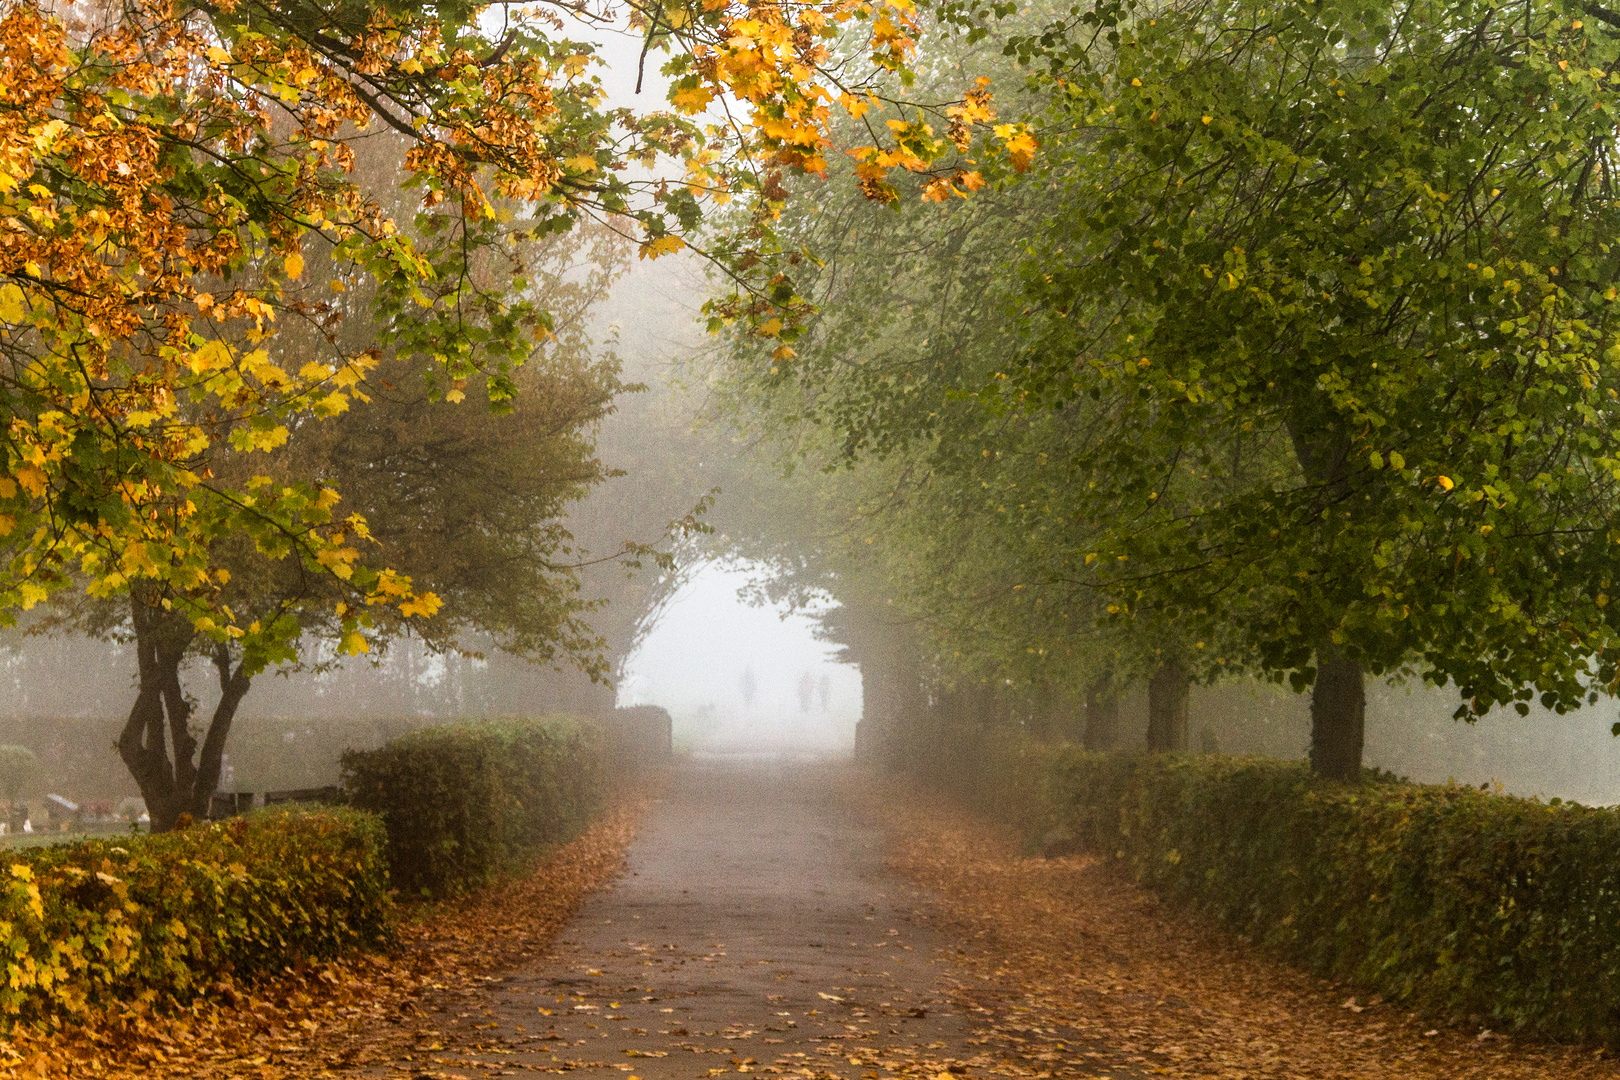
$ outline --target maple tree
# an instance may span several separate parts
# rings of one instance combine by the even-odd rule
[[[439,653],[494,647],[530,663],[578,665],[590,679],[605,677],[599,637],[586,621],[595,605],[580,592],[580,556],[562,515],[609,473],[594,454],[593,431],[621,390],[615,356],[597,349],[586,323],[628,258],[628,244],[606,229],[581,229],[536,246],[528,263],[532,294],[545,299],[552,318],[551,340],[512,377],[518,393],[506,413],[433,399],[423,378],[435,373],[430,361],[382,360],[368,381],[370,399],[320,423],[297,425],[270,461],[228,447],[212,446],[204,458],[212,475],[250,489],[303,476],[344,493],[346,502],[364,517],[377,552],[393,570],[448,601],[433,614],[411,616],[385,605],[372,610],[359,651],[378,654],[407,632]],[[61,599],[34,633],[72,629],[135,645],[139,691],[117,745],[141,791],[156,832],[207,813],[234,719],[255,678],[251,655],[238,642],[215,640],[183,613],[165,609],[146,583],[137,583],[126,597]],[[280,661],[281,673],[331,667],[343,652],[347,584],[330,574],[312,573],[300,562],[268,555],[241,535],[226,535],[210,541],[208,556],[220,580],[219,601],[241,620],[280,626],[279,633],[301,644],[297,655]],[[213,667],[220,688],[204,723],[197,724],[197,701],[185,688],[185,666],[194,659]],[[374,328],[358,317],[333,331],[338,339],[369,337]],[[293,329],[279,343],[296,352],[304,335]],[[645,546],[633,544],[625,558],[640,558]]]
[[[132,596],[148,699],[180,692],[155,688],[200,634],[234,662],[221,670],[222,692],[239,696],[255,672],[296,659],[304,617],[284,608],[263,619],[236,608],[222,552],[234,548],[287,564],[279,573],[329,580],[302,594],[334,627],[344,652],[361,652],[393,617],[431,619],[442,600],[365,552],[373,530],[340,489],[314,476],[224,462],[215,448],[270,462],[302,427],[328,421],[375,393],[367,381],[392,362],[425,365],[434,392],[455,403],[475,384],[496,410],[508,410],[519,388],[516,373],[555,328],[523,269],[524,249],[589,217],[634,233],[645,257],[676,251],[700,217],[699,197],[754,199],[765,222],[779,170],[823,171],[833,108],[860,113],[886,106],[877,93],[891,76],[905,81],[918,21],[908,4],[842,1],[806,6],[703,4],[637,7],[649,47],[668,52],[674,112],[607,109],[592,46],[560,36],[564,21],[543,7],[393,4],[328,7],[299,0],[189,5],[140,0],[54,12],[24,1],[0,13],[0,258],[5,460],[0,463],[0,534],[7,544],[0,612],[30,607],[73,582],[95,599]],[[879,194],[889,170],[929,171],[954,148],[892,94],[886,136],[861,149],[863,183]],[[400,169],[386,177],[356,172],[356,157],[382,132],[404,143]],[[625,178],[627,165],[654,165],[662,154],[685,162],[685,182]],[[338,332],[357,292],[366,295],[369,339],[356,341]],[[776,285],[746,279],[747,253],[717,252],[755,296]],[[973,90],[962,124],[989,118],[986,90]],[[727,106],[726,122],[689,120],[717,100]],[[569,16],[608,22],[612,13],[562,6]]]
[[[339,494],[303,484],[251,494],[229,491],[187,465],[216,439],[248,452],[274,450],[295,416],[339,413],[383,354],[432,356],[452,401],[476,377],[498,405],[512,397],[511,375],[546,330],[546,311],[524,296],[520,274],[487,286],[474,265],[596,213],[633,213],[645,231],[644,255],[680,247],[670,228],[696,223],[696,191],[747,188],[755,161],[820,169],[829,101],[857,108],[866,83],[823,44],[851,20],[872,18],[870,64],[883,73],[901,70],[914,43],[904,7],[849,3],[791,10],[707,5],[644,14],[676,72],[675,103],[693,113],[717,93],[733,94],[750,108],[730,129],[603,108],[590,45],[546,36],[541,16],[509,10],[501,36],[487,36],[472,5],[431,11],[407,5],[329,11],[313,4],[227,4],[205,10],[152,3],[68,24],[27,3],[9,8],[0,41],[7,50],[5,197],[10,225],[5,254],[10,462],[2,496],[14,549],[0,603],[27,606],[67,580],[69,564],[106,592],[143,577],[162,582],[183,608],[275,654],[275,636],[218,618],[203,541],[230,531],[257,537],[349,579],[363,599],[432,611],[398,576],[367,568],[350,545],[364,523],[333,515]],[[379,338],[361,351],[333,347],[290,371],[273,362],[268,344],[290,319],[321,325],[354,280],[374,282]],[[407,140],[403,183],[421,196],[412,231],[402,230],[351,172],[357,142],[383,129]],[[665,152],[686,155],[692,184],[642,183],[657,194],[641,207],[618,167]],[[305,244],[331,250],[339,272],[330,282],[305,279]],[[526,203],[536,211],[526,229],[514,230],[493,199]],[[888,164],[921,168],[929,159],[910,153]]]

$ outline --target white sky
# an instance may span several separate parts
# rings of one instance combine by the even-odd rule
[[[676,746],[713,752],[794,751],[813,753],[848,752],[853,746],[855,725],[862,711],[859,669],[828,659],[835,648],[814,639],[814,620],[772,608],[749,606],[737,596],[751,575],[747,564],[705,567],[683,588],[627,663],[618,694],[619,705],[654,704],[665,706],[674,717]],[[667,80],[657,73],[669,54],[654,50],[647,54],[641,95],[633,94],[642,40],[639,34],[612,35],[577,23],[568,32],[578,39],[597,40],[608,67],[600,70],[610,106],[626,106],[643,111],[667,109]],[[802,710],[799,690],[808,677],[810,709]],[[744,699],[745,673],[752,672],[753,702]],[[664,161],[674,176],[680,168]]]
[[[619,690],[619,704],[661,704],[673,714],[677,746],[701,751],[738,752],[782,750],[815,753],[846,752],[853,747],[854,727],[861,714],[861,681],[857,668],[830,660],[835,647],[813,639],[814,621],[801,615],[784,616],[781,609],[748,606],[736,594],[750,577],[746,566],[730,568],[712,564],[695,574],[628,662]],[[808,676],[809,710],[803,709],[799,693]],[[744,688],[751,671],[754,692],[751,704]]]

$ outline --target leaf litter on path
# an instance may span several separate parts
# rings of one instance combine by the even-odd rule
[[[1047,859],[1022,855],[1018,838],[932,793],[899,787],[886,778],[881,793],[869,786],[863,804],[889,827],[892,868],[936,896],[933,915],[941,929],[963,941],[955,966],[972,974],[957,988],[965,1007],[981,1010],[983,1044],[1038,1070],[1036,1075],[1204,1078],[1460,1078],[1583,1080],[1620,1075],[1606,1052],[1596,1047],[1563,1046],[1498,1035],[1477,1024],[1464,1028],[1441,1026],[1351,987],[1338,986],[1263,955],[1205,919],[1171,908],[1106,864],[1081,856]]]
[[[1620,1074],[1597,1048],[1557,1046],[1470,1029],[1440,1027],[1350,987],[1336,986],[1268,958],[1197,917],[1169,909],[1109,867],[1084,857],[1044,859],[1021,855],[1016,837],[934,795],[893,783],[829,778],[825,780],[889,833],[891,869],[930,897],[910,913],[950,944],[947,956],[913,958],[935,966],[967,1027],[966,1045],[904,1043],[884,1029],[902,1019],[932,1018],[928,1010],[835,985],[813,992],[819,1009],[794,1012],[800,1025],[820,1033],[814,1053],[789,1053],[780,1024],[702,1032],[673,1028],[615,1062],[574,1053],[547,1072],[593,1069],[627,1077],[681,1061],[682,1076],[745,1074],[869,1080],[970,1080],[974,1077],[1223,1078],[1597,1078]],[[0,1076],[184,1077],[255,1080],[350,1075],[450,1077],[535,1070],[511,1057],[522,1042],[552,1045],[547,1007],[531,1014],[534,1030],[520,1040],[493,1030],[507,972],[559,968],[555,937],[589,893],[619,876],[640,807],[625,805],[552,857],[533,875],[446,904],[417,908],[393,954],[318,965],[251,987],[217,986],[209,999],[177,1015],[158,1016],[137,1006],[73,1029],[17,1032]],[[612,993],[570,990],[550,1006],[557,1019],[588,997],[607,1007],[579,1012],[580,1021],[623,1021],[631,1006],[622,986]],[[724,945],[692,960],[726,957]],[[643,994],[660,1016],[669,1008]]]
[[[0,1077],[184,1077],[276,1080],[334,1075],[409,1053],[419,1039],[414,1021],[424,1016],[424,1002],[436,996],[462,994],[487,982],[489,975],[542,955],[588,894],[620,874],[643,801],[623,800],[580,837],[550,854],[532,873],[450,901],[416,906],[399,925],[397,946],[388,954],[358,955],[339,962],[303,965],[280,978],[243,986],[220,983],[182,1012],[161,1014],[135,1002],[120,1012],[70,1019],[53,1031],[19,1028],[0,1044]]]

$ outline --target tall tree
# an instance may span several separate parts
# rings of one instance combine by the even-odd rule
[[[205,632],[269,658],[290,647],[281,622],[237,624],[208,555],[218,538],[235,535],[349,584],[344,638],[352,642],[370,600],[427,615],[437,604],[399,575],[369,566],[352,543],[364,524],[307,479],[251,491],[231,487],[199,465],[216,441],[243,451],[273,452],[296,425],[343,411],[366,374],[386,358],[424,358],[436,366],[436,388],[454,401],[475,381],[498,408],[515,393],[514,373],[548,332],[550,313],[526,295],[522,271],[491,272],[494,261],[521,267],[523,247],[591,215],[631,214],[644,256],[674,251],[699,218],[698,194],[747,195],[779,170],[822,170],[829,102],[864,111],[868,83],[904,69],[915,47],[910,5],[845,1],[812,9],[710,3],[636,8],[650,46],[669,52],[674,113],[606,109],[590,46],[555,35],[562,17],[542,8],[411,3],[324,6],[301,0],[224,0],[212,5],[136,0],[55,17],[33,1],[9,5],[0,17],[0,298],[0,408],[7,430],[0,470],[0,531],[11,547],[0,581],[0,611],[29,606],[74,579],[105,595],[149,582]],[[352,169],[360,147],[386,130],[405,142],[404,175],[376,188]],[[376,340],[347,346],[324,331],[355,284],[370,288]],[[325,346],[290,370],[270,359],[275,335],[302,321]],[[690,166],[684,183],[626,172],[665,153]],[[728,124],[687,121],[720,94],[741,102]],[[400,182],[414,197],[408,220],[396,220],[382,205]],[[946,148],[916,145],[889,164],[920,168]],[[305,273],[312,250],[329,252],[338,272],[321,280]],[[611,13],[560,3],[567,15],[607,20]],[[527,226],[511,228],[511,205],[526,206]],[[828,48],[846,30],[854,56]]]
[[[1620,44],[1604,12],[1577,4],[1403,3],[1387,9],[1332,2],[1307,7],[1248,0],[1139,11],[1105,2],[1010,46],[1038,67],[1049,110],[1033,182],[1060,187],[1065,211],[1032,228],[1023,273],[1029,313],[1007,400],[1013,408],[1067,410],[1092,399],[1116,402],[1116,424],[1072,448],[1076,511],[1111,527],[1076,555],[1124,602],[1201,624],[1239,627],[1263,669],[1314,683],[1312,761],[1320,774],[1353,779],[1360,768],[1363,675],[1412,665],[1429,680],[1459,685],[1464,716],[1504,703],[1574,708],[1617,686],[1616,617],[1609,603],[1617,521],[1615,427],[1620,360],[1611,307],[1616,302],[1613,81]],[[1226,467],[1221,446],[1269,446],[1277,468],[1241,475]],[[1158,498],[1186,478],[1212,475],[1195,504]]]
[[[214,539],[208,554],[221,581],[219,602],[248,626],[280,622],[277,634],[300,645],[270,658],[256,657],[238,640],[215,640],[174,606],[172,595],[141,581],[124,597],[83,599],[33,630],[76,629],[133,643],[138,666],[138,693],[117,746],[140,789],[157,832],[205,814],[218,781],[232,723],[258,669],[273,660],[285,674],[301,667],[321,669],[345,652],[369,652],[408,632],[437,652],[491,647],[535,663],[581,665],[593,679],[605,677],[599,639],[586,620],[593,606],[579,591],[579,556],[562,514],[608,474],[594,454],[593,433],[621,388],[613,355],[598,355],[586,328],[590,313],[627,261],[630,247],[608,230],[584,230],[549,240],[535,252],[529,267],[531,288],[544,293],[554,324],[549,342],[515,374],[516,396],[505,414],[445,401],[430,393],[432,365],[400,359],[380,363],[365,384],[369,399],[324,422],[297,425],[273,457],[215,446],[204,459],[211,474],[252,492],[303,476],[345,496],[366,521],[369,539],[390,567],[447,601],[437,612],[409,619],[389,605],[375,605],[358,616],[364,636],[344,641],[347,592],[341,579],[268,554],[243,536]],[[210,716],[197,717],[197,698],[184,686],[184,667],[195,658],[213,666],[219,691]],[[277,347],[296,351],[301,336],[289,333]],[[364,325],[334,331],[365,334]]]
[[[1031,229],[1058,205],[1051,186],[1011,183],[1018,163],[1004,158],[985,174],[1003,181],[965,201],[902,198],[888,208],[806,180],[790,185],[774,234],[786,248],[815,254],[793,272],[794,289],[807,311],[789,357],[755,334],[734,333],[710,376],[726,418],[779,454],[802,505],[785,509],[766,493],[751,552],[849,603],[878,606],[891,623],[905,623],[927,684],[946,694],[994,684],[1021,724],[1081,737],[1080,716],[1096,717],[1095,739],[1111,743],[1110,703],[1120,687],[1168,668],[1179,672],[1181,709],[1170,709],[1163,750],[1184,745],[1186,681],[1220,672],[1232,657],[1211,638],[1184,641],[1173,621],[1125,618],[1095,590],[1090,570],[1073,566],[1069,555],[1100,527],[1072,507],[1066,447],[1112,421],[1108,404],[1060,413],[992,407],[982,389],[1017,359],[1020,289],[1013,274]],[[947,83],[965,70],[1013,74],[988,45],[962,47],[934,76]],[[922,178],[900,188],[905,195],[927,194],[933,181]],[[864,642],[884,620],[867,620],[860,635]]]

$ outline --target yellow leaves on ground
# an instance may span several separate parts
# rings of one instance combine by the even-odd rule
[[[1350,1009],[1345,991],[1241,947],[1198,922],[1167,912],[1159,898],[1093,857],[1031,858],[1014,845],[1012,831],[965,812],[956,801],[892,786],[860,792],[859,804],[888,827],[895,869],[938,900],[929,917],[954,930],[967,944],[956,956],[967,991],[962,1004],[980,1004],[985,1046],[1016,1064],[1010,1075],[1160,1075],[1187,1080],[1270,1080],[1309,1075],[1336,1078],[1397,1075],[1406,1080],[1448,1080],[1465,1074],[1515,1080],[1613,1077],[1613,1065],[1586,1046],[1563,1046],[1526,1039],[1478,1039],[1479,1026],[1440,1031],[1427,1018],[1375,997],[1354,997],[1365,1005]],[[1053,1067],[1080,1058],[1084,1065]]]
[[[393,927],[397,947],[386,952],[352,954],[343,960],[274,968],[246,994],[228,981],[187,1008],[172,1014],[133,1010],[77,1016],[73,1023],[50,1029],[23,1029],[11,1035],[26,1061],[0,1064],[0,1076],[97,1076],[117,1080],[146,1080],[153,1075],[206,1077],[241,1076],[246,1065],[259,1080],[300,1080],[314,1073],[350,1071],[367,1063],[414,1057],[431,1022],[421,1003],[432,994],[484,988],[488,972],[506,970],[543,951],[590,891],[617,878],[635,826],[635,810],[622,805],[573,842],[555,849],[530,875],[506,880],[443,905],[424,904]],[[253,873],[251,863],[207,861],[235,879]],[[264,1034],[272,1016],[278,1032],[272,1046]]]

